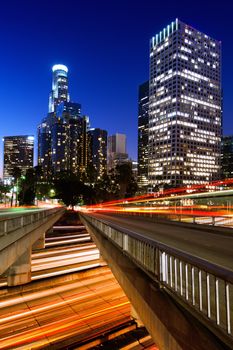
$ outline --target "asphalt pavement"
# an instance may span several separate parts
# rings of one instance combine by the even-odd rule
[[[232,234],[227,235],[223,234],[216,227],[216,233],[210,232],[205,226],[194,224],[179,224],[171,221],[170,223],[154,222],[150,219],[145,217],[127,216],[123,216],[111,214],[95,213],[87,214],[109,222],[109,226],[112,223],[119,226],[119,228],[126,229],[133,233],[137,233],[143,236],[177,249],[181,251],[200,258],[219,266],[227,269],[233,271],[233,229],[232,229]],[[227,231],[231,230],[227,227]]]

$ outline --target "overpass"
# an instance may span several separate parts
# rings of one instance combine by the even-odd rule
[[[37,209],[22,209],[20,208],[14,211],[0,211],[0,275],[5,274],[7,277],[7,282],[8,286],[14,286],[24,284],[31,281],[31,253],[32,249],[40,249],[44,247],[45,234],[64,213],[65,209],[64,207],[55,207],[57,208]]]
[[[106,261],[131,302],[140,318],[161,350],[192,349],[212,349],[233,349],[233,256],[233,232],[231,228],[225,228],[172,221],[161,219],[157,216],[151,218],[147,216],[140,217],[135,213],[116,213],[81,211],[80,217],[96,243],[103,257]]]

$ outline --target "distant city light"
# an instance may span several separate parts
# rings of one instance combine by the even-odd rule
[[[34,136],[28,136],[28,138],[26,139],[30,140],[34,140]]]
[[[62,70],[66,72],[67,73],[68,73],[68,69],[65,65],[59,64],[57,64],[52,67],[52,71],[54,72],[58,70]]]

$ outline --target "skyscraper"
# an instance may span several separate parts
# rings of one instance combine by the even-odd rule
[[[30,135],[24,135],[22,136],[8,136],[3,138],[4,144],[4,162],[3,177],[5,181],[7,180],[11,181],[14,173],[14,168],[19,168],[24,175],[28,169],[33,167],[33,163],[34,141],[34,137]]]
[[[78,103],[70,102],[68,90],[68,79],[67,75],[68,71],[67,67],[59,64],[52,67],[53,75],[52,91],[49,100],[49,112],[47,116],[38,127],[38,164],[42,166],[45,179],[52,176],[53,177],[63,171],[70,171],[77,174],[84,171],[87,163],[87,151],[86,128],[86,118],[81,116],[81,105]]]
[[[107,171],[107,132],[108,131],[97,128],[92,128],[88,131],[89,145],[90,155],[89,160],[90,162],[94,167],[96,171],[96,180],[101,179],[101,178]]]
[[[124,134],[117,133],[108,137],[107,153],[108,165],[108,171],[115,168],[117,164],[121,164],[127,162],[128,160],[128,155],[126,152],[126,135]]]
[[[162,31],[152,38],[150,45],[149,119],[149,182],[151,190],[155,184],[168,184],[177,186],[208,182],[219,178],[220,172],[221,121],[222,117],[221,61],[221,43],[177,19],[166,27]]]
[[[57,64],[52,67],[53,74],[52,85],[52,90],[49,96],[49,113],[51,112],[55,112],[56,108],[57,104],[58,106],[60,102],[69,102],[68,83],[68,76],[67,78],[68,68],[64,65],[61,64]]]
[[[52,170],[51,159],[51,136],[50,125],[47,119],[45,117],[40,124],[38,126],[38,165],[42,167],[43,171],[43,175],[44,179],[47,179],[51,177]]]
[[[226,179],[227,178],[233,178],[233,137],[232,135],[230,136],[226,136],[222,138],[222,150],[221,154],[222,172],[222,178]]]
[[[149,80],[139,86],[138,103],[138,183],[139,189],[146,192],[148,185],[148,135],[149,113]]]

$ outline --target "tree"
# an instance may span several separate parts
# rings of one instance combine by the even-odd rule
[[[159,192],[159,185],[154,185],[153,188],[153,192]]]
[[[6,207],[6,194],[10,192],[11,186],[9,185],[5,185],[5,184],[1,182],[0,185],[0,199],[3,200],[4,200],[4,203]]]
[[[91,185],[89,185],[83,184],[82,195],[83,200],[85,204],[95,204],[96,202],[96,192],[95,188]]]
[[[100,202],[107,201],[118,198],[119,196],[119,186],[116,181],[116,177],[113,171],[112,170],[109,174],[105,173],[95,184],[94,186],[96,203]]]
[[[54,187],[52,183],[44,182],[38,182],[36,186],[36,195],[37,199],[42,200],[47,197],[47,198],[51,196],[51,191],[53,187]]]
[[[85,181],[89,183],[90,184],[92,184],[96,182],[97,176],[97,171],[93,164],[91,163],[89,163],[86,168],[85,179]]]
[[[19,204],[22,205],[33,205],[35,201],[36,191],[36,184],[37,180],[36,176],[36,172],[34,168],[29,168],[26,172],[25,176],[22,178],[21,179],[20,183],[19,200]]]
[[[56,197],[61,199],[67,206],[71,206],[72,208],[76,205],[81,202],[82,199],[86,189],[84,184],[77,175],[68,172],[64,172],[60,174],[60,176],[54,181],[54,185],[56,193]]]
[[[18,167],[14,167],[12,174],[13,178],[13,187],[11,199],[11,207],[13,204],[13,198],[15,192],[16,194],[15,203],[16,207],[18,203],[18,182],[21,176],[22,172],[20,168]],[[15,190],[16,188],[16,192]]]
[[[175,187],[174,185],[166,183],[164,183],[163,188],[163,190],[167,190],[171,189]]]
[[[133,196],[136,192],[138,188],[137,184],[134,178],[132,170],[132,166],[128,163],[123,163],[125,164],[117,165],[116,168],[116,181],[119,185],[120,189],[119,190],[119,194],[120,198],[124,198]]]

